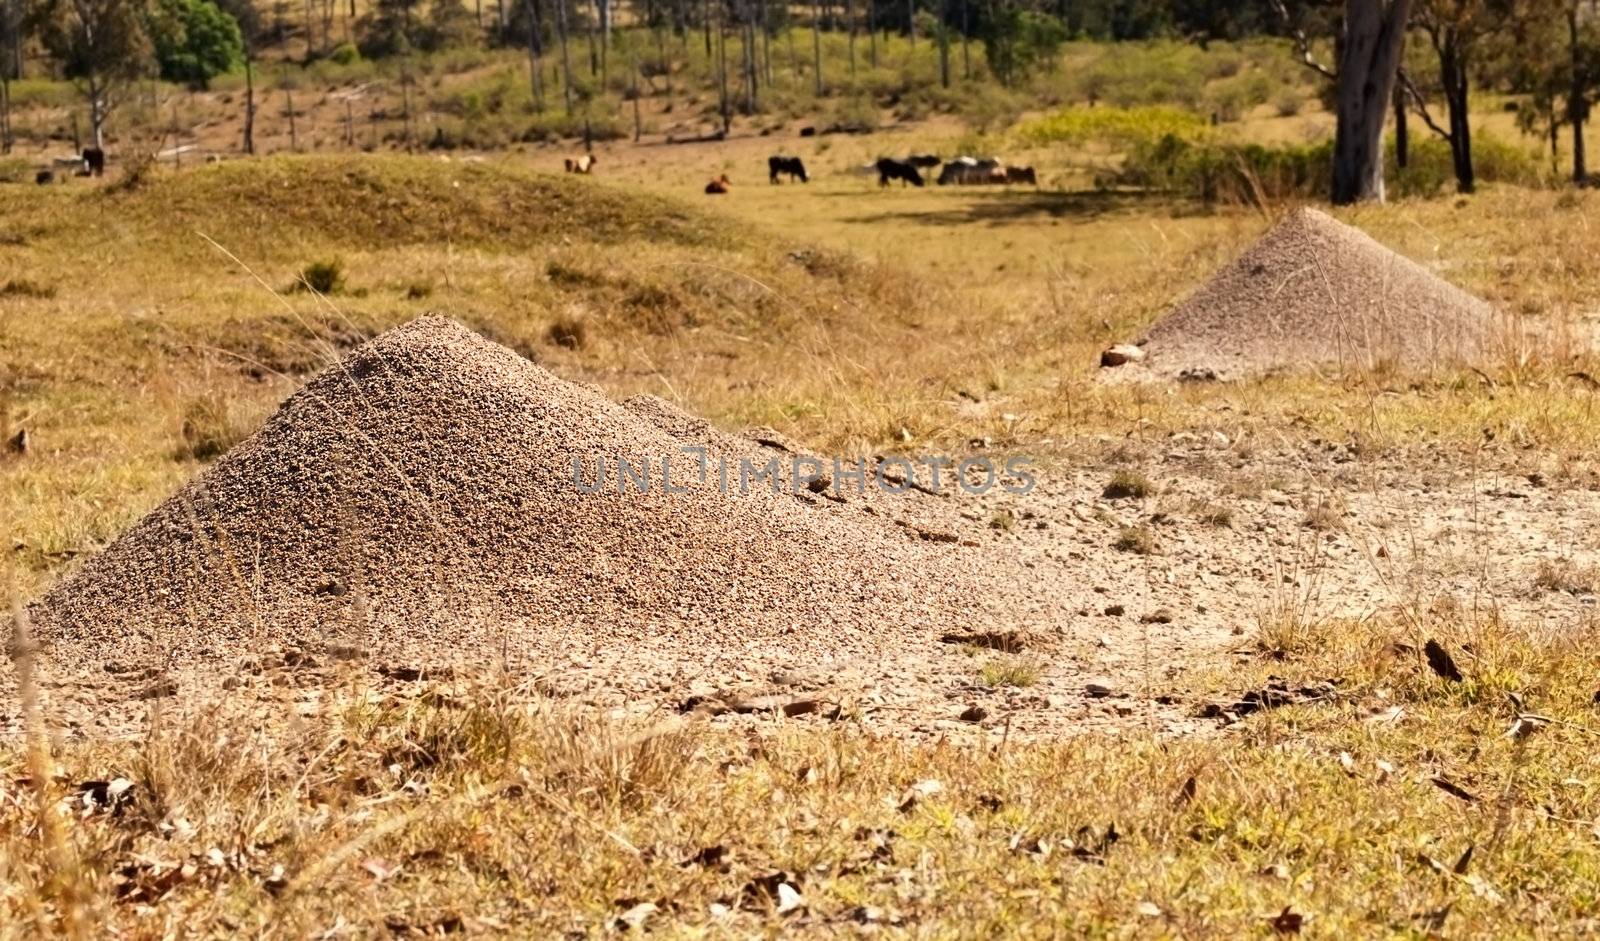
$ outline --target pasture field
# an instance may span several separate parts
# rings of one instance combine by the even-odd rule
[[[1592,929],[1600,884],[1600,778],[1595,769],[1599,483],[1591,333],[1600,278],[1599,195],[1495,184],[1472,198],[1404,199],[1338,216],[1506,311],[1528,340],[1479,370],[1391,369],[1210,384],[1128,385],[1101,381],[1098,352],[1137,333],[1263,232],[1287,204],[1235,207],[1090,185],[1097,155],[1077,148],[990,139],[1043,174],[1040,188],[886,188],[853,170],[877,156],[975,144],[965,123],[940,116],[864,136],[737,133],[721,143],[601,142],[593,178],[556,174],[563,148],[530,147],[478,154],[327,154],[226,161],[87,186],[0,186],[0,433],[28,432],[29,448],[0,462],[0,521],[15,612],[248,434],[311,374],[374,333],[437,312],[616,398],[650,392],[727,430],[764,424],[824,455],[976,448],[1035,456],[1049,485],[1033,500],[974,507],[975,551],[1049,556],[1075,610],[1052,647],[955,650],[910,720],[866,704],[787,717],[677,713],[688,687],[660,689],[645,710],[600,689],[554,690],[542,675],[377,676],[357,665],[270,652],[245,684],[265,712],[200,707],[161,695],[107,704],[44,658],[40,681],[0,668],[0,936],[173,936],[720,936],[1561,937]],[[764,159],[780,149],[804,158],[813,182],[769,186]],[[735,184],[727,196],[703,196],[704,181],[726,172]]]

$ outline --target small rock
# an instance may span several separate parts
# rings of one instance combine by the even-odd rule
[[[1168,624],[1172,623],[1174,616],[1170,609],[1164,608],[1160,608],[1141,617],[1141,622],[1148,624]]]
[[[1125,615],[1125,606],[1121,604],[1114,604],[1107,606],[1104,610],[1104,615],[1112,617],[1119,617]]]
[[[1114,687],[1110,684],[1109,680],[1099,679],[1101,680],[1092,680],[1085,685],[1085,690],[1086,694],[1093,698],[1106,698],[1114,695]]]
[[[977,705],[972,705],[959,714],[958,718],[965,722],[974,723],[978,723],[987,718],[988,714],[987,710],[981,706]]]
[[[1145,357],[1145,351],[1136,345],[1128,344],[1120,344],[1103,351],[1100,358],[1100,367],[1117,367],[1129,363],[1142,361]]]

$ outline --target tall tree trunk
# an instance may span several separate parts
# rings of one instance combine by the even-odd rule
[[[907,21],[909,44],[911,49],[915,50],[916,42],[915,7],[915,0],[907,0]]]
[[[105,117],[104,87],[98,76],[92,73],[88,78],[91,128],[91,137],[94,147],[104,151],[104,137],[103,128]],[[81,153],[81,147],[75,143],[77,150]]]
[[[543,90],[541,51],[540,43],[541,23],[538,6],[538,0],[524,0],[529,20],[528,50],[530,69],[530,89],[536,113],[543,114],[545,106]]]
[[[1408,114],[1403,87],[1397,82],[1392,96],[1395,127],[1395,142],[1396,164],[1398,169],[1407,169],[1409,162],[1409,139]]]
[[[1345,23],[1338,75],[1336,130],[1331,198],[1335,204],[1349,204],[1366,200],[1384,200],[1382,134],[1400,62],[1412,0],[1345,0]]]
[[[248,155],[254,155],[255,149],[253,133],[256,110],[253,77],[253,47],[247,44],[245,48],[245,68],[247,81],[243,133],[243,150]]]
[[[869,47],[868,54],[870,66],[875,70],[878,66],[878,53],[876,23],[876,0],[866,0],[866,29],[869,39]]]
[[[950,86],[949,27],[946,18],[941,10],[938,32],[938,50],[941,86],[947,90]]]
[[[970,81],[972,77],[971,61],[969,47],[970,25],[970,15],[969,0],[961,0],[961,43],[964,81]]]
[[[822,11],[821,0],[814,0],[813,9],[814,61],[814,86],[815,94],[820,98],[824,93],[824,86],[822,66],[821,37],[821,29]]]
[[[719,106],[724,136],[729,132],[731,125],[731,105],[728,89],[726,35],[725,17],[719,11],[717,22],[717,72],[719,92]]]
[[[9,154],[13,147],[13,139],[11,129],[9,86],[11,79],[4,69],[0,67],[0,153]]]
[[[600,72],[600,50],[597,42],[596,31],[598,19],[598,0],[591,0],[591,9],[594,13],[587,20],[585,30],[589,53],[591,78],[598,76]]]
[[[772,62],[771,47],[772,30],[765,0],[758,0],[762,40],[762,50],[766,84],[770,90],[774,82],[774,75]]]
[[[856,52],[857,26],[853,0],[845,0],[845,13],[848,25],[848,52],[849,74],[853,81],[856,76]]]
[[[561,46],[564,102],[566,114],[570,117],[574,112],[572,88],[572,74],[567,23],[567,0],[555,0],[557,15],[557,23],[558,39]]]
[[[1570,84],[1567,99],[1567,116],[1572,128],[1573,148],[1573,181],[1580,186],[1587,182],[1586,151],[1584,136],[1584,125],[1588,116],[1588,80],[1580,42],[1578,0],[1569,0],[1567,11],[1571,65]]]
[[[1465,53],[1460,47],[1458,35],[1451,28],[1447,33],[1440,53],[1441,67],[1441,82],[1448,109],[1449,132],[1448,141],[1451,149],[1453,166],[1458,192],[1465,194],[1473,193],[1475,189],[1475,177],[1472,159],[1469,106],[1470,84]]]
[[[747,0],[746,13],[745,38],[746,62],[748,89],[747,112],[753,116],[759,109],[759,48],[757,44],[757,26],[755,20],[755,0]]]

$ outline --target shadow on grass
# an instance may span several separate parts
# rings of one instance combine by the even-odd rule
[[[1175,218],[1205,214],[1210,211],[1201,203],[1164,194],[1106,191],[1024,191],[1013,189],[977,190],[962,188],[953,191],[963,198],[944,206],[929,207],[924,203],[898,209],[886,201],[879,211],[846,217],[840,221],[866,224],[894,221],[939,226],[970,224],[1002,225],[1032,220],[1069,219],[1080,221],[1125,215],[1132,216],[1164,211]],[[862,201],[862,194],[840,194],[835,194]]]

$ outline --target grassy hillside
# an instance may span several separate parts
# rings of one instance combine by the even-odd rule
[[[664,198],[622,191],[585,179],[424,158],[288,157],[216,166],[151,179],[131,189],[0,187],[0,329],[0,424],[32,434],[32,454],[5,467],[2,495],[29,573],[40,577],[106,540],[208,459],[254,427],[304,376],[363,338],[426,312],[444,312],[570,376],[597,379],[621,392],[649,391],[682,401],[677,383],[704,374],[696,405],[734,386],[754,391],[735,412],[714,409],[724,420],[789,424],[781,409],[843,392],[835,372],[770,374],[776,360],[799,361],[827,347],[865,353],[874,336],[911,331],[907,319],[933,290],[840,254],[795,246]],[[840,341],[842,326],[869,324]]]

